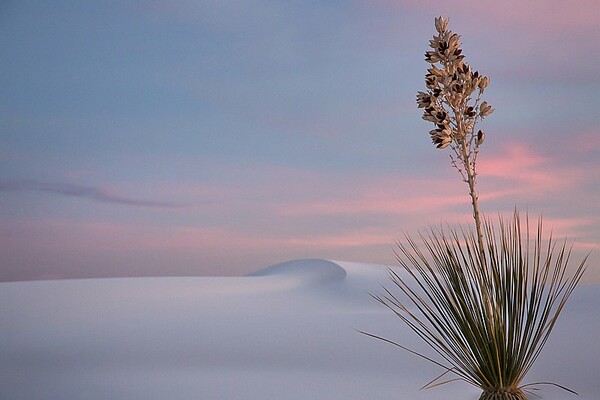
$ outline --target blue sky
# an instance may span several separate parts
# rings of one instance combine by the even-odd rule
[[[600,6],[594,1],[462,2],[405,1],[232,2],[212,1],[3,2],[0,8],[0,212],[0,280],[120,276],[189,275],[239,275],[279,262],[297,258],[325,258],[393,264],[392,242],[405,232],[413,233],[432,224],[470,222],[467,189],[448,162],[448,153],[434,149],[414,100],[428,65],[422,60],[437,14],[450,16],[450,28],[462,35],[463,49],[471,65],[492,79],[485,96],[497,111],[480,126],[488,133],[480,157],[480,191],[484,213],[510,212],[515,206],[536,216],[541,213],[556,235],[576,240],[576,256],[594,249],[587,280],[600,282],[600,142],[598,104],[600,48]]]

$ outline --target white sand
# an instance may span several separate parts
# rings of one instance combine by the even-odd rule
[[[425,349],[392,314],[369,297],[368,292],[378,292],[381,284],[388,284],[386,268],[382,266],[320,260],[302,260],[271,267],[247,277],[140,278],[0,283],[0,399],[115,399],[246,399],[250,400],[377,399],[478,399],[478,390],[464,383],[454,383],[430,390],[418,389],[443,371],[393,346],[359,334],[356,330],[364,330],[387,337],[419,350]],[[579,398],[551,387],[543,387],[540,393],[544,399],[573,399],[590,400],[600,398],[600,287],[582,285],[576,291],[538,362],[527,378],[527,382],[554,381],[580,392]]]

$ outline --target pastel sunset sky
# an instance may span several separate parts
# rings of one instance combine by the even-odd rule
[[[275,263],[303,257],[394,264],[393,242],[405,233],[415,234],[431,225],[472,223],[467,188],[449,162],[449,152],[433,148],[429,138],[430,124],[422,120],[414,98],[424,88],[425,53],[438,14],[450,17],[450,29],[460,34],[468,63],[492,80],[484,98],[497,110],[479,126],[487,132],[478,163],[481,206],[485,214],[509,213],[516,207],[534,217],[543,214],[548,229],[575,242],[575,261],[592,250],[586,281],[600,283],[600,4],[597,0],[423,1],[194,1],[190,0],[40,1],[1,1],[0,7],[0,281],[36,279],[134,276],[241,275]]]

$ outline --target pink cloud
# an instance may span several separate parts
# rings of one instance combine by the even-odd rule
[[[389,192],[390,193],[366,194],[359,198],[346,200],[342,199],[335,199],[330,201],[312,202],[281,205],[277,208],[280,215],[325,215],[348,214],[395,214],[402,215],[418,213],[429,213],[441,210],[449,206],[461,204],[465,202],[465,196],[420,196],[410,195],[404,198],[399,197],[397,193]]]
[[[450,172],[439,179],[432,178],[419,180],[403,176],[380,177],[375,179],[358,177],[354,180],[352,193],[336,193],[325,189],[315,201],[301,196],[288,202],[273,204],[275,211],[279,216],[338,215],[384,215],[423,216],[448,215],[448,208],[463,205],[467,208],[469,200],[467,186]],[[499,152],[481,155],[478,164],[480,199],[485,201],[509,199],[511,203],[508,208],[514,207],[514,202],[525,199],[534,199],[575,187],[585,181],[585,173],[575,167],[568,168],[558,166],[547,157],[533,151],[524,144],[509,143]],[[297,188],[303,187],[300,180]]]
[[[509,185],[510,189],[504,192],[508,195],[540,196],[552,192],[557,192],[577,184],[582,178],[582,173],[574,169],[559,168],[547,158],[534,152],[523,144],[511,143],[506,145],[502,153],[488,154],[479,158],[477,168],[482,180],[492,180],[488,185],[494,187]]]
[[[292,245],[296,245],[304,247],[319,248],[332,248],[355,247],[362,247],[374,245],[387,245],[393,243],[395,233],[382,230],[378,230],[370,228],[358,229],[348,232],[343,232],[338,235],[319,235],[300,237],[296,237],[289,239],[288,243]]]
[[[542,216],[542,220],[544,236],[549,238],[550,234],[556,240],[560,240],[566,238],[572,240],[576,240],[577,237],[581,235],[583,228],[590,225],[590,219],[578,217],[565,218]],[[537,229],[538,217],[532,215],[530,218],[530,233],[532,234],[536,233]]]
[[[580,249],[583,250],[596,251],[600,250],[600,242],[590,242],[576,241],[574,244],[574,248]]]

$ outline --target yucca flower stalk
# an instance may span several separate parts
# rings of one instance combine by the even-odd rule
[[[429,132],[433,143],[438,149],[452,148],[451,163],[460,173],[464,182],[468,185],[480,250],[484,248],[481,227],[481,219],[478,201],[476,165],[479,147],[485,141],[485,132],[476,129],[477,122],[490,115],[494,110],[486,101],[482,101],[481,97],[490,81],[489,77],[481,75],[467,63],[461,49],[460,36],[448,29],[448,18],[435,18],[436,35],[428,42],[431,49],[425,53],[425,60],[431,65],[425,77],[427,91],[417,93],[417,104],[419,108],[424,108],[423,119],[434,124],[436,128]]]
[[[372,296],[388,308],[428,345],[434,350],[438,357],[425,355],[381,336],[363,332],[367,335],[393,344],[440,366],[445,372],[425,386],[429,388],[457,380],[461,380],[482,389],[480,400],[527,400],[526,392],[536,390],[539,384],[556,385],[570,392],[576,393],[555,383],[543,382],[523,384],[524,377],[536,361],[568,299],[583,275],[587,256],[570,275],[568,267],[571,250],[565,241],[557,245],[552,235],[544,238],[541,217],[538,222],[536,235],[531,237],[528,217],[523,227],[517,210],[508,221],[499,215],[496,226],[480,214],[476,186],[476,164],[479,148],[485,136],[481,130],[475,131],[476,123],[492,113],[493,109],[481,97],[490,80],[475,71],[464,61],[459,36],[448,29],[448,19],[435,18],[436,34],[430,42],[431,49],[424,57],[431,65],[425,78],[428,91],[417,94],[418,108],[424,108],[423,118],[437,126],[429,134],[438,149],[452,148],[451,162],[468,185],[476,228],[448,228],[432,229],[416,241],[407,235],[405,243],[397,243],[396,257],[406,274],[390,270],[390,276],[397,293],[384,287],[384,294]],[[440,381],[448,372],[456,375],[452,379]]]

